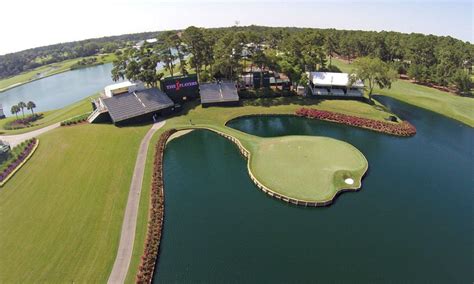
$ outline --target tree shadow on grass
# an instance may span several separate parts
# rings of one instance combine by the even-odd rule
[[[315,98],[307,97],[291,96],[293,97],[283,97],[261,98],[251,98],[242,100],[242,106],[250,106],[271,107],[276,106],[287,105],[291,104],[305,106],[312,105],[316,105],[322,102],[323,100]]]

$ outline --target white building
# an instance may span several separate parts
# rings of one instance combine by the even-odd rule
[[[144,42],[150,43],[148,44],[153,44],[157,42],[157,39],[155,38],[150,39],[142,40],[138,42],[134,45],[134,48],[139,49],[146,43]]]
[[[145,89],[144,83],[139,81],[132,82],[130,81],[126,81],[115,84],[106,86],[104,89],[104,93],[105,97],[113,97],[113,96],[125,93],[129,93]]]
[[[348,73],[320,72],[307,72],[308,77],[309,81],[309,86],[313,95],[321,95],[344,96],[348,96],[359,97],[363,96],[363,91],[364,85],[362,81],[358,80],[351,85],[350,82],[350,78]]]

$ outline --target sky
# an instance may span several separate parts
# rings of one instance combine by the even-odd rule
[[[414,32],[439,35],[448,35],[465,41],[474,42],[474,5],[472,0],[437,1],[413,0],[392,1],[386,0],[329,1],[325,0],[304,1],[248,0],[233,1],[217,0],[196,1],[184,0],[55,0],[2,0],[0,7],[0,54],[5,54],[39,46],[98,37],[131,33],[185,28],[191,25],[202,27],[213,27],[234,26],[238,20],[240,25],[288,26],[361,30],[387,30],[408,33]]]

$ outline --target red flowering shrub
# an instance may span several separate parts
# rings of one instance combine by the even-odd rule
[[[296,111],[296,115],[310,118],[323,120],[335,122],[344,124],[352,126],[360,127],[376,131],[398,136],[412,136],[416,134],[416,129],[413,125],[406,121],[399,123],[395,123],[380,121],[364,118],[338,113],[327,111],[306,108],[302,108]]]
[[[32,138],[23,143],[19,145],[20,149],[18,155],[14,155],[12,159],[6,162],[9,163],[3,167],[3,169],[0,173],[0,182],[3,182],[29,155],[35,146],[37,142],[37,138]],[[16,150],[15,148],[14,151]]]
[[[176,131],[174,128],[163,133],[156,144],[153,168],[153,175],[152,182],[148,225],[143,254],[141,258],[141,262],[136,277],[136,283],[151,283],[156,262],[161,238],[164,210],[164,195],[162,170],[163,166],[163,155],[167,139]]]

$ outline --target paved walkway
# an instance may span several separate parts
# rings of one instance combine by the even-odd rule
[[[143,178],[148,149],[150,141],[154,133],[163,126],[165,125],[165,121],[160,121],[162,122],[155,123],[142,140],[139,148],[131,184],[123,222],[119,246],[117,254],[112,271],[108,279],[108,283],[124,283],[127,274],[131,259],[133,250],[138,211]]]
[[[2,140],[8,142],[12,148],[24,141],[25,141],[34,137],[36,137],[44,133],[56,128],[60,126],[59,122],[49,126],[28,132],[27,133],[12,135],[0,135],[0,140]]]

